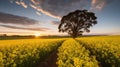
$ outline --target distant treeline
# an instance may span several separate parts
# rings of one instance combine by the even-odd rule
[[[23,36],[16,35],[12,36],[0,36],[0,40],[6,40],[19,39],[37,39],[35,38],[40,39],[38,38],[42,39],[40,38],[44,39],[48,39],[61,38],[72,38],[69,36],[51,36],[53,35],[49,36],[42,36],[36,37],[32,35],[28,36]],[[101,36],[107,36],[105,35],[84,35],[82,36],[78,36],[81,37],[88,37]]]
[[[38,38],[46,39],[59,38],[69,38],[71,36],[40,36],[38,37],[30,35],[31,36],[22,36],[16,35],[18,36],[0,36],[0,40],[6,40],[19,39],[37,39],[35,38],[40,39]]]
[[[18,39],[30,39],[35,37],[33,36],[0,36],[0,40],[5,40]]]

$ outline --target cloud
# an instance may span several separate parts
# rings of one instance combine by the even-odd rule
[[[68,13],[77,9],[82,9],[84,6],[86,9],[86,5],[83,3],[87,3],[87,1],[83,0],[51,0],[53,1],[49,0],[34,0],[34,1],[33,4],[30,4],[31,7],[39,11],[40,11],[45,14],[49,16],[54,18],[58,18],[59,19],[67,13]],[[35,4],[34,2],[36,2],[40,4]]]
[[[53,1],[49,0],[22,0],[25,1],[29,2],[29,4],[26,4],[33,8],[51,17],[61,19],[61,17],[65,15],[65,14],[75,10],[78,9],[83,9],[83,7],[88,8],[86,7],[90,5],[85,6],[87,5],[84,3],[88,3],[87,0],[51,0]],[[22,1],[20,0],[13,0],[16,1]]]
[[[92,10],[90,9],[96,10],[100,10],[106,5],[112,1],[113,0],[24,0],[22,1],[26,1],[30,3],[28,5],[33,8],[51,17],[60,19],[61,17],[72,11],[79,9],[85,9]],[[17,1],[21,1],[19,0],[14,0]]]
[[[25,30],[38,31],[46,31],[51,29],[45,28],[41,28],[43,27],[39,28],[34,28],[26,27],[28,28],[24,27],[21,27],[8,25],[0,25],[0,26],[13,29],[20,29]]]
[[[27,32],[29,31],[25,32],[18,32],[20,31],[8,32],[9,31],[6,32],[0,31],[0,34],[5,34],[12,33],[23,34],[29,34],[27,33],[32,34],[34,34],[34,32]]]
[[[37,21],[26,17],[18,16],[10,14],[0,12],[0,23],[8,24],[12,24],[23,25],[32,25],[40,23]]]
[[[91,8],[95,10],[98,9],[96,10],[101,10],[102,9],[107,5],[113,1],[111,0],[92,0],[91,5],[93,6]]]
[[[36,12],[37,15],[41,15],[41,13],[40,12]]]
[[[57,26],[60,24],[60,21],[52,21],[51,24]]]
[[[47,15],[54,18],[60,19],[62,17],[56,16],[47,11],[43,10],[40,6],[36,6],[32,4],[30,4],[31,7]]]
[[[35,0],[31,0],[32,3],[35,4],[39,4],[39,1]]]
[[[24,1],[15,1],[15,3],[24,7],[25,8],[29,7],[28,6]]]
[[[96,9],[101,10],[105,5],[106,1],[104,0],[92,0],[91,5],[92,5],[92,9]]]

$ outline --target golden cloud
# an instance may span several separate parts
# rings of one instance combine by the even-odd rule
[[[49,12],[48,12],[44,10],[39,6],[36,6],[32,4],[30,4],[31,7],[47,15],[54,18],[61,19],[61,17],[57,16],[54,15]]]
[[[38,12],[34,12],[38,15],[41,15],[41,13],[37,11]]]
[[[79,10],[83,9],[92,10],[90,9],[95,10],[100,10],[104,8],[106,4],[110,3],[112,1],[110,0],[89,0],[91,1],[85,0],[21,0],[23,1],[19,0],[13,0],[15,1],[19,1],[15,3],[19,5],[21,5],[25,8],[27,8],[29,6],[37,10],[37,11],[41,11],[40,12],[45,14],[49,16],[54,18],[61,19],[61,17],[68,13],[72,11],[76,10],[80,9]],[[28,4],[24,3],[26,2],[30,4]],[[37,12],[36,14],[38,14]]]
[[[23,1],[16,1],[14,2],[18,5],[24,6],[22,7],[27,8],[28,7],[26,3]]]

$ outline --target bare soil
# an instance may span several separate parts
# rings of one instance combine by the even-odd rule
[[[56,63],[57,59],[57,50],[56,50],[42,62],[41,62],[36,66],[39,67],[58,67]]]

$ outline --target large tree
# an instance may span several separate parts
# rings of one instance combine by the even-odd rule
[[[58,28],[59,30],[59,32],[66,32],[74,38],[76,38],[78,36],[82,35],[83,32],[90,32],[89,28],[96,24],[97,24],[97,19],[96,21],[97,17],[96,18],[95,13],[87,11],[88,10],[77,10],[73,12],[71,12],[68,14],[62,17],[61,22]]]

